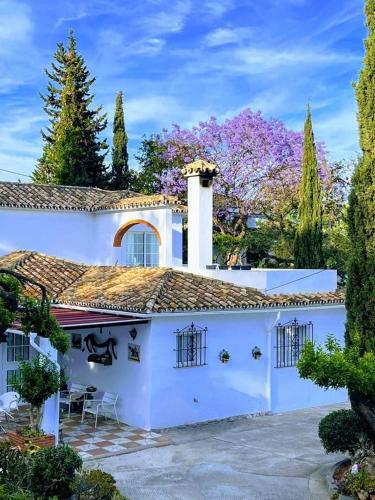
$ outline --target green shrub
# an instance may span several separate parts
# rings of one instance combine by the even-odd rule
[[[30,491],[19,489],[14,489],[16,488],[10,486],[8,487],[4,485],[0,485],[0,500],[34,500],[34,496]]]
[[[42,406],[48,398],[59,391],[60,385],[60,374],[54,363],[44,356],[37,355],[30,361],[24,361],[20,362],[19,376],[12,379],[12,385],[15,391],[20,394],[21,398],[31,404],[30,414],[30,428],[38,429],[42,416]]]
[[[27,459],[24,454],[17,449],[11,447],[10,442],[0,442],[0,484],[6,486],[10,486],[14,489],[24,486],[27,473]]]
[[[116,483],[115,480],[111,474],[98,470],[86,470],[81,474],[76,476],[73,487],[73,491],[77,496],[79,500],[90,500],[94,499],[99,500],[111,500],[115,498],[119,500],[123,498],[116,487]]]
[[[348,452],[352,455],[361,448],[364,435],[366,435],[366,430],[359,416],[352,410],[338,410],[329,414],[320,421],[319,428],[319,436],[324,448],[327,453],[341,452],[343,453]]]
[[[62,354],[64,354],[69,351],[69,350],[71,346],[70,337],[67,333],[66,334],[62,328],[56,328],[50,336],[49,339],[51,343],[52,347],[53,347]],[[55,319],[54,317],[54,321],[58,321]]]
[[[82,460],[78,454],[71,448],[65,445],[58,445],[60,446],[42,449],[34,454],[29,462],[28,487],[36,496],[41,496],[42,498],[49,497],[56,495],[60,499],[68,498],[72,495],[71,487],[76,471],[81,469],[82,464]]]
[[[367,494],[375,490],[375,477],[364,470],[360,470],[357,474],[348,474],[346,478],[345,485],[343,489],[343,493],[347,495],[351,495],[358,499],[357,493],[362,492],[366,492]]]

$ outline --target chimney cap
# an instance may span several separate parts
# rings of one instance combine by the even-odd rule
[[[194,176],[210,177],[211,178],[218,174],[219,170],[217,166],[204,160],[197,160],[193,162],[186,165],[182,168],[182,173],[185,177]]]

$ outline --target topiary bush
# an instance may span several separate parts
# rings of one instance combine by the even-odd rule
[[[44,356],[37,355],[30,361],[20,361],[19,376],[12,379],[12,385],[14,389],[21,397],[31,405],[30,410],[30,427],[38,430],[42,416],[42,409],[45,402],[51,396],[59,391],[60,387],[60,374],[54,363]]]
[[[348,452],[351,456],[362,447],[364,438],[367,434],[363,422],[357,414],[352,410],[338,410],[329,414],[320,421],[319,428],[319,436],[326,452],[329,453],[340,452],[344,453]]]
[[[76,451],[66,445],[60,445],[56,447],[42,449],[34,454],[30,460],[29,464],[28,479],[28,489],[37,497],[47,498],[55,495],[60,499],[70,498],[72,494],[72,485],[76,472],[82,468],[82,460]]]
[[[85,470],[83,473],[76,476],[73,486],[73,491],[79,500],[90,500],[94,499],[99,500],[114,500],[112,499],[120,500],[124,498],[117,489],[115,480],[111,474],[98,470]]]

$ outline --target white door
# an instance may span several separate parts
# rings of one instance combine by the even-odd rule
[[[20,334],[8,333],[7,338],[7,342],[3,343],[2,354],[3,363],[2,364],[2,387],[1,394],[12,390],[11,382],[14,375],[16,377],[19,370],[19,362],[21,361],[30,359],[30,346],[29,337]]]

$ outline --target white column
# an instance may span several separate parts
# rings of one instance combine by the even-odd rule
[[[202,186],[200,175],[188,175],[188,268],[194,271],[205,269],[207,265],[212,264],[212,251],[213,241],[212,237],[213,229],[213,199],[212,182],[209,182],[207,186]]]
[[[159,231],[161,239],[161,243],[159,247],[159,267],[173,267],[173,244],[172,233],[173,229],[172,220],[172,209],[167,208],[160,211],[160,222]]]
[[[59,431],[59,392],[49,398],[44,405],[43,416],[41,426],[42,430],[47,434],[54,434],[55,438],[55,444],[58,445]],[[39,337],[39,347],[35,342],[36,334],[31,334],[30,338],[32,346],[40,353],[47,357],[55,364],[57,369],[61,368],[57,362],[57,350],[52,347],[48,338]]]

